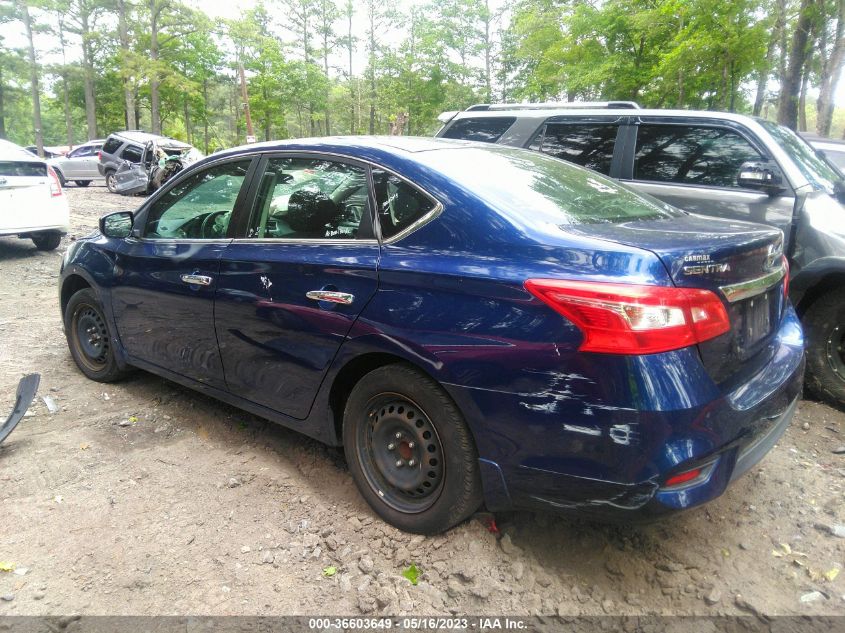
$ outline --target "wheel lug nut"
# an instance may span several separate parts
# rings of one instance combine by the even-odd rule
[[[412,467],[414,466],[416,462],[415,461],[414,459],[411,459],[408,461],[408,465]]]
[[[395,438],[398,440],[402,438],[402,434],[399,432],[398,431],[395,435]]]
[[[398,467],[402,467],[403,463],[401,460],[397,460],[395,463],[395,466]]]
[[[415,444],[413,441],[409,441],[408,443],[408,447],[410,448],[414,448]]]
[[[389,443],[387,446],[388,450],[392,450],[391,451],[395,449],[395,444],[393,443]]]

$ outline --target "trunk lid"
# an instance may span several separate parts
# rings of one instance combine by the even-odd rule
[[[731,331],[698,346],[704,363],[714,380],[721,383],[765,360],[758,357],[776,330],[785,308],[783,270],[783,236],[781,230],[761,225],[690,214],[670,219],[572,225],[566,228],[571,232],[646,249],[656,254],[664,264],[676,286],[712,290],[722,299],[731,321]]]

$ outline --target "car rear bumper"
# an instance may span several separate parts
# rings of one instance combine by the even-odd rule
[[[641,399],[638,407],[619,406],[615,403],[590,404],[576,392],[580,383],[569,384],[557,395],[561,408],[533,404],[527,393],[482,390],[451,385],[446,386],[466,415],[477,441],[486,501],[491,510],[522,508],[568,511],[604,519],[629,519],[660,515],[702,504],[721,495],[728,485],[760,461],[784,433],[796,409],[804,378],[803,334],[793,309],[789,307],[778,332],[771,339],[765,362],[726,393],[702,378],[698,358],[687,354],[651,355],[646,363],[630,362],[629,371],[643,372],[629,381]],[[677,390],[677,400],[689,406],[677,407],[644,396],[641,386],[661,380]],[[702,473],[688,483],[668,488],[665,483],[671,476],[698,467]],[[619,394],[618,384],[604,393]]]

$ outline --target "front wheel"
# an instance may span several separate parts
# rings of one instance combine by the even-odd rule
[[[841,407],[845,404],[845,288],[840,288],[824,295],[815,301],[805,313],[803,321],[807,342],[807,384],[815,394],[832,404]]]
[[[31,238],[35,246],[38,250],[45,251],[55,250],[60,245],[61,239],[61,235],[58,233],[46,233],[48,234],[34,235]]]
[[[109,191],[113,193],[117,193],[116,188],[115,171],[110,170],[105,173],[105,182],[107,187]]]
[[[343,440],[348,465],[361,494],[379,516],[391,525],[408,532],[431,534],[442,532],[466,519],[480,506],[482,495],[477,452],[468,428],[455,404],[436,382],[410,366],[397,364],[379,368],[364,376],[352,390],[344,412]]]
[[[99,382],[112,382],[124,376],[126,372],[119,367],[116,361],[112,339],[108,325],[99,302],[93,290],[87,288],[78,291],[70,299],[65,311],[65,332],[72,357],[81,371],[89,378]]]

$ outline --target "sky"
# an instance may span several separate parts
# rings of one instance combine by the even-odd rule
[[[183,0],[189,5],[204,12],[212,18],[236,18],[256,4],[256,0]],[[8,46],[17,47],[26,47],[25,36],[19,23],[0,24],[0,35]],[[366,55],[360,45],[353,58],[353,71],[358,75],[366,64]],[[363,18],[363,7],[360,7],[360,14],[353,22],[353,34],[363,41],[365,34],[365,26]],[[337,50],[330,60],[330,66],[346,69],[347,63],[344,51]],[[838,107],[845,107],[845,80],[841,80],[833,99]],[[385,43],[398,43],[403,34],[398,31],[381,34]],[[39,62],[43,64],[60,62],[58,54],[54,53],[50,55],[40,55]],[[51,46],[47,35],[36,36],[38,46],[43,50]],[[508,0],[491,0],[490,8],[495,11],[508,4]],[[399,0],[404,8],[413,4],[421,4],[426,0]],[[78,55],[70,57],[68,61],[75,61]],[[811,89],[810,93],[814,96],[818,92]],[[772,85],[770,89],[777,89],[777,85]]]

